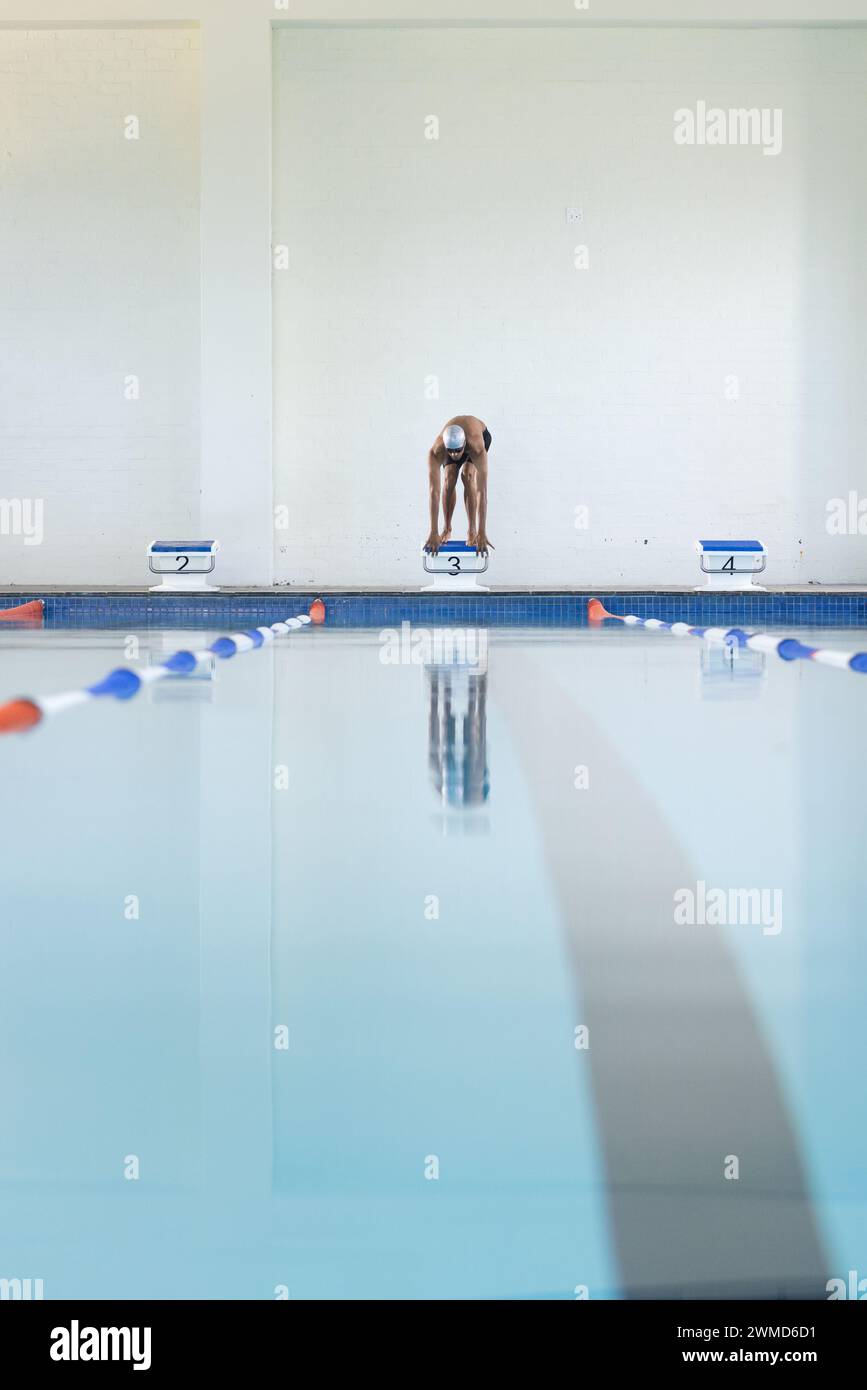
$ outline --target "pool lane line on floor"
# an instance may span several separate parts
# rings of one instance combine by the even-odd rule
[[[848,669],[867,675],[867,652],[847,652],[808,646],[793,638],[777,638],[766,633],[749,633],[738,627],[728,628],[691,626],[683,622],[671,623],[660,619],[612,614],[606,610],[600,600],[594,598],[588,602],[587,615],[589,624],[597,625],[609,618],[631,626],[638,625],[654,630],[666,630],[677,636],[691,635],[711,643],[742,646],[761,651],[773,651],[785,661],[807,660],[841,669]]]
[[[162,663],[137,670],[131,667],[117,667],[95,684],[81,689],[40,697],[19,697],[0,706],[0,733],[23,732],[35,727],[46,718],[103,696],[126,700],[136,695],[142,687],[168,677],[186,676],[192,673],[201,661],[213,655],[223,659],[267,645],[277,637],[324,620],[324,606],[319,599],[311,605],[309,614],[300,614],[288,619],[240,633],[219,637],[206,648],[196,651],[183,649],[174,653]]]
[[[585,708],[574,683],[553,673],[537,655],[506,644],[497,653],[497,703],[521,767],[573,971],[574,1023],[587,1025],[589,1046],[572,1054],[592,1088],[602,1182],[623,1297],[728,1298],[825,1298],[830,1262],[816,1214],[817,1205],[785,1076],[760,1007],[747,985],[732,932],[750,931],[749,926],[680,926],[674,914],[677,887],[696,882],[699,870],[634,761]],[[576,794],[571,777],[563,777],[564,748],[592,749],[592,791]],[[774,974],[777,936],[761,937],[765,971]],[[740,1180],[725,1181],[723,1159],[734,1151],[740,1154]],[[544,690],[544,718],[526,718]],[[624,845],[631,853],[624,871]]]

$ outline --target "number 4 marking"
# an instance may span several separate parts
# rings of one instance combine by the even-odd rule
[[[731,573],[735,573],[734,564],[734,557],[732,554],[722,567],[723,572],[727,571]]]

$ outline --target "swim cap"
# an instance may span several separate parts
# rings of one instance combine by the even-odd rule
[[[466,437],[463,428],[457,425],[450,425],[443,432],[443,442],[447,451],[454,451],[463,450],[466,442]]]

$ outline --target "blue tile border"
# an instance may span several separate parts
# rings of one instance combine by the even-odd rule
[[[611,612],[694,624],[757,627],[867,627],[867,592],[767,593],[720,594],[716,593],[620,592],[601,589],[584,593],[506,593],[441,595],[404,593],[324,593],[328,627],[392,627],[404,621],[430,625],[529,626],[567,628],[586,626],[587,602],[599,596]],[[232,631],[273,622],[306,610],[319,593],[313,591],[258,594],[171,595],[131,594],[58,594],[45,596],[45,627],[50,628],[182,628]],[[26,603],[39,594],[0,595],[0,608]]]

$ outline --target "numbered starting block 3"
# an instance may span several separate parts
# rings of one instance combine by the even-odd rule
[[[422,591],[443,592],[490,592],[487,587],[477,582],[477,577],[488,569],[488,556],[479,555],[474,548],[461,541],[448,541],[443,544],[436,555],[423,551],[423,565],[426,573],[433,576],[433,583],[422,586]]]
[[[699,555],[701,572],[706,576],[706,583],[696,587],[698,591],[714,590],[735,591],[763,588],[753,582],[753,577],[765,570],[767,558],[765,547],[758,540],[717,540],[704,539],[695,541],[695,547]]]
[[[214,571],[219,542],[215,540],[197,541],[155,541],[150,544],[147,551],[150,572],[161,577],[161,583],[151,586],[151,590],[179,592],[188,591],[216,591],[220,586],[209,584],[206,577]]]

